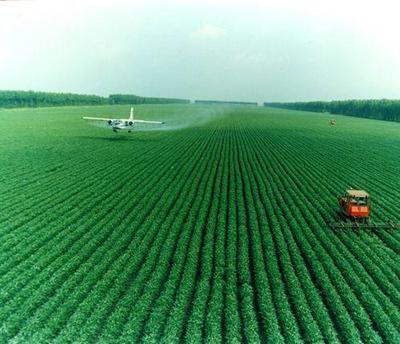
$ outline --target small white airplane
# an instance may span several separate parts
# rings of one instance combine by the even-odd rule
[[[135,124],[139,123],[144,124],[165,124],[165,122],[157,121],[150,121],[134,119],[134,116],[133,107],[131,107],[130,112],[130,117],[127,119],[116,119],[106,118],[86,117],[82,117],[82,119],[96,121],[102,121],[107,122],[107,125],[115,132],[116,132],[120,130],[128,130],[128,133],[132,133],[131,132],[134,128]]]

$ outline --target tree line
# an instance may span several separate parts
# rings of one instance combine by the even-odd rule
[[[257,102],[253,102],[235,101],[229,101],[211,100],[196,100],[193,102],[197,103],[206,104],[218,104],[237,105],[252,105],[257,106],[258,104]]]
[[[155,104],[178,103],[189,103],[190,101],[186,99],[167,98],[147,97],[143,97],[135,95],[123,94],[115,94],[105,97],[94,95],[67,93],[46,92],[24,91],[0,90],[0,107],[6,108],[29,107],[65,106],[78,105],[95,105],[118,104]]]
[[[369,100],[355,100],[333,101],[322,101],[300,102],[268,102],[264,103],[264,106],[305,111],[320,112],[328,112],[332,114],[336,114],[375,119],[400,122],[400,100],[376,99],[371,99]]]
[[[146,97],[143,97],[135,95],[125,94],[114,94],[109,96],[109,104],[157,104],[180,103],[190,103],[190,100],[186,99],[170,98]]]

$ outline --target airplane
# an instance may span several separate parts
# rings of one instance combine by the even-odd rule
[[[103,121],[107,122],[108,127],[111,128],[114,132],[118,132],[120,130],[128,130],[128,133],[131,133],[134,128],[135,124],[139,123],[148,124],[165,124],[165,122],[157,121],[150,121],[134,119],[134,116],[133,107],[131,107],[130,112],[130,117],[127,119],[116,119],[106,118],[86,117],[82,117],[82,119],[88,120],[99,121]]]

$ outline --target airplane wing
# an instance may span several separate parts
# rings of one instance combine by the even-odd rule
[[[112,119],[107,118],[103,118],[87,117],[82,117],[82,119],[89,120],[104,121],[112,121]]]
[[[157,121],[152,121],[140,120],[136,120],[135,118],[134,122],[147,124],[165,124],[165,122]]]

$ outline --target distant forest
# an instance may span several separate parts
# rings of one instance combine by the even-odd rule
[[[94,95],[85,95],[69,93],[38,92],[32,91],[11,91],[7,90],[3,91],[0,90],[0,107],[5,108],[30,107],[64,106],[76,105],[131,104],[155,104],[178,103],[189,103],[190,101],[186,99],[163,98],[151,97],[143,97],[135,95],[114,94],[107,97],[103,97]]]
[[[258,104],[257,102],[253,102],[235,101],[229,101],[211,100],[195,100],[195,103],[208,104],[215,104],[240,105],[252,105],[257,106]]]
[[[379,100],[361,100],[329,101],[296,102],[278,103],[279,102],[264,103],[264,106],[305,111],[320,112],[328,112],[332,114],[348,115],[351,116],[383,120],[400,122],[400,100],[392,100],[383,99]]]
[[[190,100],[186,99],[168,98],[147,97],[143,97],[135,95],[119,94],[113,94],[108,97],[109,103],[110,104],[157,104],[180,103],[190,103]]]

